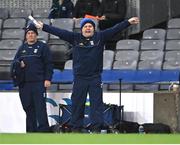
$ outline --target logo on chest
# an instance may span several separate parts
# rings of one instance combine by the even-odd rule
[[[24,50],[20,51],[24,54],[26,53],[26,50]]]
[[[94,45],[94,41],[90,41],[90,45]]]
[[[32,52],[37,53],[38,51],[38,49],[34,49],[34,51]]]
[[[79,46],[93,46],[94,45],[94,41],[83,41],[85,42],[81,42],[80,41]]]

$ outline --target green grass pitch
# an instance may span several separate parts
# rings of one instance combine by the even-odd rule
[[[29,133],[27,134],[0,134],[0,144],[180,144],[180,134],[84,134],[60,133],[59,134],[55,133]]]

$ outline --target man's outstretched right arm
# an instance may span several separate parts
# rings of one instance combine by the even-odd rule
[[[72,32],[62,29],[52,26],[45,24],[41,22],[37,22],[40,24],[37,26],[36,27],[41,29],[46,32],[54,35],[59,37],[61,39],[70,42],[68,43],[72,43],[74,38],[74,32]]]

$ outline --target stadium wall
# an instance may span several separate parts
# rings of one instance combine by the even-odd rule
[[[1,101],[0,110],[0,133],[24,133],[25,131],[25,114],[22,108],[21,102],[20,101],[18,92],[10,92],[12,93],[5,92],[1,92],[0,95],[0,103]],[[128,121],[132,121],[140,123],[152,123],[153,121],[153,93],[122,93],[121,98],[122,96],[121,103],[123,106],[124,104],[124,119]],[[71,93],[66,93],[52,92],[47,94],[47,112],[49,117],[49,121],[50,125],[53,125],[57,123],[56,119],[59,115],[59,110],[58,105],[59,103],[64,104],[68,104],[69,98],[70,100]],[[119,104],[119,93],[104,93],[103,95],[103,99],[104,103],[109,104]],[[86,104],[87,106],[88,104],[88,100]]]
[[[161,122],[169,125],[170,126],[172,131],[175,132],[180,132],[180,95],[178,91],[178,93],[174,92],[175,93],[169,92],[159,92],[154,94],[154,114],[154,121],[155,123],[159,123]]]

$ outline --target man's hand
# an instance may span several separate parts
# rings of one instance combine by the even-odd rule
[[[37,26],[35,23],[36,28],[41,29],[43,28],[43,23],[40,21],[39,20]]]
[[[51,82],[49,80],[45,80],[44,83],[44,87],[46,87],[46,88],[51,86]]]
[[[139,24],[140,21],[138,17],[133,17],[128,20],[128,21],[131,25],[138,24]]]
[[[105,20],[106,18],[106,16],[104,15],[100,17],[99,16],[99,20]]]
[[[24,61],[20,61],[20,67],[23,68],[25,67],[25,65]]]

